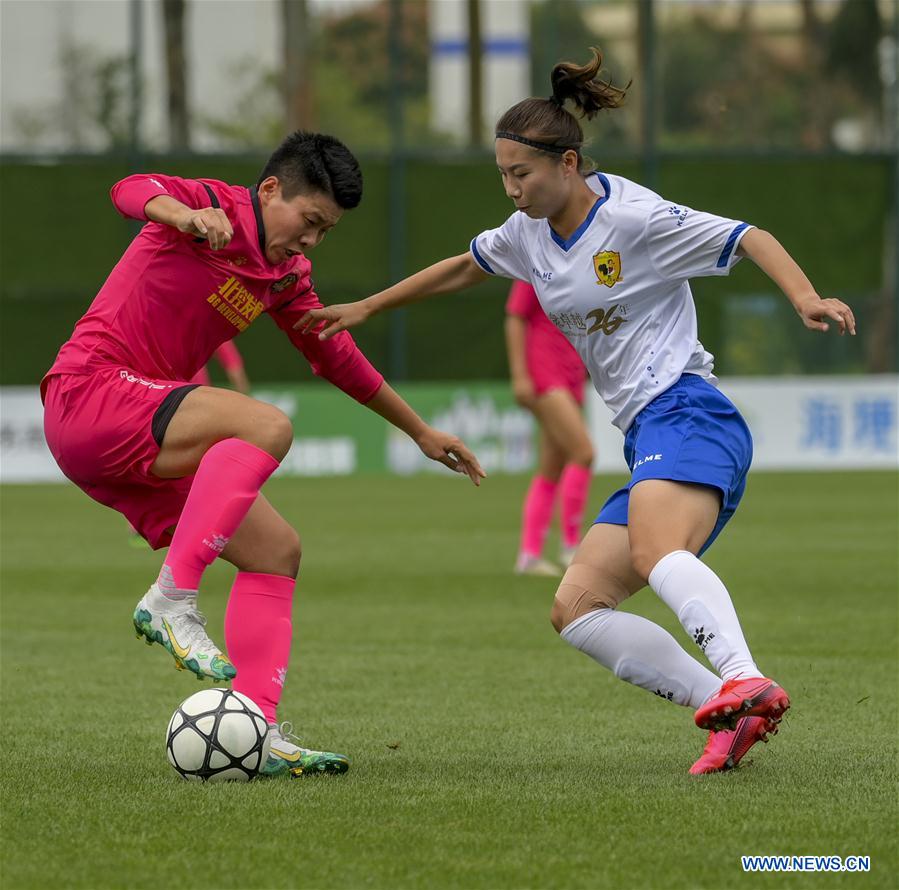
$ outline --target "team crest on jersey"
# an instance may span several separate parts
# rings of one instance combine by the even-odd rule
[[[593,256],[593,260],[594,270],[597,277],[597,283],[602,284],[610,288],[619,281],[624,281],[621,277],[621,267],[620,256],[618,252],[609,250],[599,252]]]
[[[280,293],[297,282],[298,278],[297,273],[289,273],[280,279],[274,282],[271,287],[271,290],[276,293]]]

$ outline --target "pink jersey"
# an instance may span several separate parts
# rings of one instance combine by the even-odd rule
[[[526,323],[525,357],[528,371],[539,394],[555,386],[561,386],[582,392],[586,374],[584,366],[578,354],[559,329],[555,327],[542,310],[533,286],[517,280],[512,285],[506,305],[506,313],[523,318]]]
[[[166,194],[193,208],[220,206],[232,224],[234,235],[227,248],[212,252],[208,244],[165,224],[148,222],[126,250],[44,378],[57,374],[89,374],[101,367],[120,364],[150,378],[189,381],[222,345],[241,333],[263,312],[269,314],[311,364],[313,371],[364,404],[373,397],[384,381],[345,331],[324,342],[313,335],[301,335],[291,327],[309,309],[321,307],[310,276],[311,263],[301,254],[273,267],[266,258],[263,221],[255,189],[230,185],[216,180],[189,180],[157,174],[136,174],[117,183],[110,192],[115,206],[126,217],[145,220],[144,207],[151,198]]]

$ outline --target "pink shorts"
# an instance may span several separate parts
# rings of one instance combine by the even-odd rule
[[[562,373],[553,373],[540,368],[530,368],[529,371],[534,387],[537,396],[541,396],[552,390],[561,389],[568,391],[581,407],[584,402],[584,392],[585,380],[583,374],[575,379]]]
[[[126,367],[107,366],[88,374],[55,374],[43,380],[45,437],[51,452],[65,475],[93,499],[121,513],[155,550],[171,542],[170,529],[177,525],[194,476],[164,480],[152,474],[150,468],[158,455],[165,428],[183,398],[195,385],[180,381],[149,379]]]

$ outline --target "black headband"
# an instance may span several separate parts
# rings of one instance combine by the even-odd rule
[[[503,131],[495,132],[495,138],[512,140],[536,149],[546,151],[553,153],[562,154],[569,150],[579,151],[578,149],[570,146],[552,144],[535,141],[519,135]]]

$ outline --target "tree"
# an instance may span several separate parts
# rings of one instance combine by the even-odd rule
[[[283,84],[285,115],[288,130],[305,129],[314,129],[314,112],[311,44],[311,23],[306,0],[282,0],[283,68]]]
[[[161,8],[163,17],[164,33],[165,68],[167,81],[167,109],[170,147],[174,149],[188,149],[190,145],[190,119],[187,89],[187,68],[185,46],[185,22],[186,0],[162,0]]]

